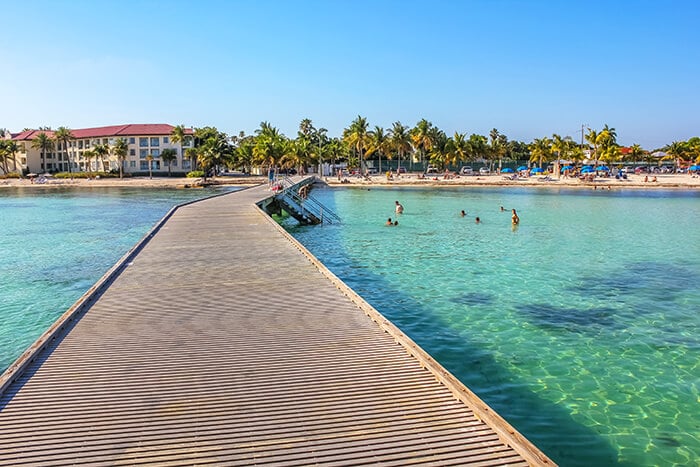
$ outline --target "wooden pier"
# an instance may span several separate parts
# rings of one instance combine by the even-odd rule
[[[0,466],[7,465],[410,465],[551,465],[555,464],[322,265],[255,204],[271,195],[266,187],[255,187],[179,207],[172,212],[8,369],[0,380]]]

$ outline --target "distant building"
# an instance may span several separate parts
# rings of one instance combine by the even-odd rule
[[[46,172],[68,172],[70,162],[72,171],[104,171],[119,170],[119,161],[111,150],[118,139],[123,138],[127,142],[128,150],[123,169],[124,173],[145,173],[149,171],[149,162],[146,157],[152,155],[151,168],[153,173],[167,174],[168,166],[159,158],[164,149],[172,149],[176,151],[176,158],[170,165],[172,172],[178,173],[192,171],[192,162],[184,154],[185,150],[192,147],[192,136],[188,137],[185,141],[172,143],[173,126],[168,124],[128,124],[82,129],[70,129],[75,139],[68,143],[67,148],[56,142],[53,151],[42,156],[41,151],[32,147],[33,140],[42,132],[53,138],[55,132],[51,130],[28,130],[12,136],[12,140],[16,141],[20,147],[18,158],[22,163],[22,169],[38,174]],[[84,153],[99,144],[107,145],[110,149],[109,154],[102,158],[92,157],[89,162]],[[192,135],[192,130],[188,129],[185,134]]]

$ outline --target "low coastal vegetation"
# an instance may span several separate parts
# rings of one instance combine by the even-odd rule
[[[686,141],[675,141],[661,148],[645,149],[637,144],[627,147],[618,144],[616,129],[606,125],[600,130],[582,127],[578,142],[573,137],[555,134],[535,139],[529,143],[510,139],[495,128],[485,135],[456,132],[451,136],[424,118],[411,127],[395,121],[388,130],[378,125],[371,128],[366,118],[358,115],[339,137],[329,137],[325,128],[317,128],[310,119],[302,119],[295,137],[286,136],[268,122],[262,122],[251,136],[242,131],[231,136],[213,127],[187,128],[183,125],[174,127],[170,140],[188,145],[184,154],[195,168],[187,176],[205,178],[230,169],[248,173],[274,167],[282,170],[303,172],[325,164],[362,172],[406,169],[415,171],[440,170],[455,170],[464,164],[477,164],[490,169],[525,164],[529,167],[543,167],[555,161],[576,166],[586,163],[615,165],[638,164],[667,167],[674,172],[687,170],[700,164],[700,137],[693,137]],[[112,145],[98,144],[84,154],[87,160],[114,157],[118,161],[119,173],[98,175],[122,177],[127,154],[127,141],[119,137]],[[17,156],[19,149],[17,143],[7,138],[8,133],[0,128],[0,172],[7,174],[20,172]],[[54,131],[46,126],[39,130],[52,131],[53,137],[41,132],[31,145],[43,154],[74,139],[70,129],[61,127]],[[175,150],[164,150],[159,155],[146,157],[149,162],[160,160],[169,168],[176,155]],[[79,173],[69,172],[67,177],[90,178],[96,176],[94,172]]]

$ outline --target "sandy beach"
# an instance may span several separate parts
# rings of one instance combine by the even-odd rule
[[[341,181],[336,177],[324,177],[324,181],[333,186],[432,186],[436,187],[445,186],[522,186],[543,188],[560,187],[574,187],[586,189],[616,189],[623,188],[646,189],[700,189],[700,177],[687,174],[657,174],[655,183],[650,175],[645,183],[645,174],[629,175],[627,180],[618,180],[613,177],[607,178],[597,177],[593,182],[580,180],[576,178],[558,178],[548,179],[541,177],[519,178],[515,180],[507,180],[503,175],[475,176],[462,176],[446,179],[442,176],[434,177],[418,178],[418,174],[405,174],[388,182],[385,176],[375,175],[366,179],[358,177],[348,177]],[[178,177],[130,177],[121,179],[117,178],[87,179],[50,179],[44,184],[33,183],[28,179],[0,179],[0,187],[28,187],[37,188],[78,187],[82,188],[97,187],[179,188],[196,188],[202,184],[201,179]],[[266,176],[249,176],[247,177],[217,177],[208,179],[206,184],[224,186],[244,186],[261,184],[267,181]]]

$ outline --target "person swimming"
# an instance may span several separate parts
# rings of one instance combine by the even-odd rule
[[[515,209],[512,209],[512,224],[514,225],[518,225],[519,223],[519,217],[517,214]]]
[[[461,210],[460,215],[461,217],[465,217],[466,216],[466,212],[463,210]]]
[[[475,223],[478,224],[480,224],[480,218],[478,217],[475,218]]]
[[[394,225],[391,218],[387,218],[389,219],[387,220],[385,225],[388,226],[392,226]]]

